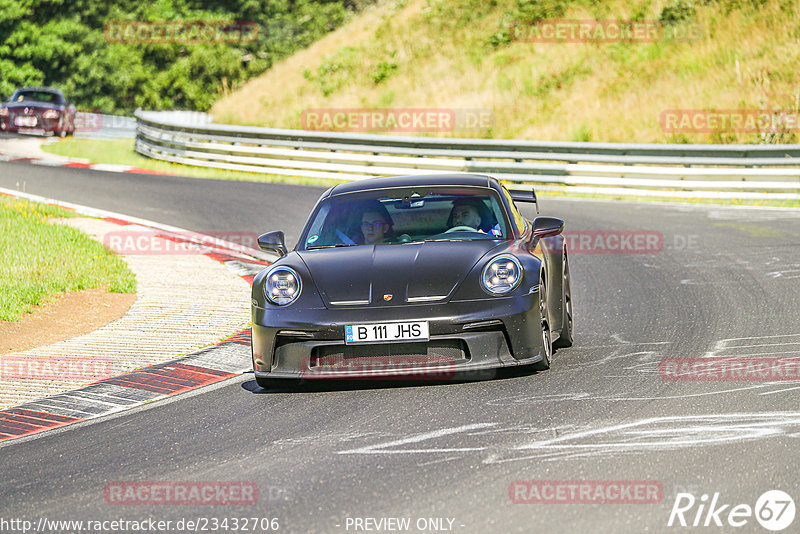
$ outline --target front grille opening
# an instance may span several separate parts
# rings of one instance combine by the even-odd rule
[[[276,334],[274,349],[276,351],[283,346],[288,344],[304,342],[313,338],[313,334],[299,331],[281,331]]]
[[[356,345],[346,345],[342,344],[318,346],[312,349],[310,367],[334,371],[338,370],[347,371],[355,370],[362,371],[399,370],[423,367],[439,367],[443,365],[452,365],[469,361],[470,357],[467,345],[463,340],[437,340],[424,343],[403,343]]]

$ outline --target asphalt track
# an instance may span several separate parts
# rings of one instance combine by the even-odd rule
[[[424,384],[384,382],[308,387],[297,392],[260,390],[250,374],[171,400],[0,446],[0,520],[167,520],[245,517],[278,518],[281,532],[390,532],[360,518],[410,518],[410,531],[495,532],[766,532],[752,516],[739,529],[727,525],[730,508],[741,503],[753,507],[764,492],[780,488],[799,502],[800,389],[796,381],[673,381],[662,378],[658,366],[663,358],[730,357],[798,357],[800,343],[800,212],[566,200],[542,199],[542,214],[565,218],[568,230],[583,232],[629,230],[661,233],[663,248],[645,253],[572,253],[571,262],[576,328],[574,347],[556,352],[552,369],[542,373],[507,373],[488,381]],[[0,163],[0,187],[15,188],[18,181],[29,192],[197,230],[219,232],[285,230],[291,247],[321,188],[104,173]],[[111,505],[103,498],[105,485],[121,481],[247,481],[259,485],[259,502],[249,506]],[[664,489],[657,504],[516,504],[510,499],[509,486],[520,480],[557,481],[655,481]],[[718,516],[725,527],[666,526],[678,492],[714,496],[729,507]],[[684,513],[690,526],[698,505]],[[798,532],[799,516],[785,532]],[[441,524],[417,521],[447,517]],[[533,218],[532,206],[523,206],[523,213]]]

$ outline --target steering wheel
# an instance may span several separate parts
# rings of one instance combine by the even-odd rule
[[[463,226],[456,226],[445,231],[444,233],[449,233],[459,231],[467,231],[476,232],[478,231],[474,228],[469,226],[461,225]]]

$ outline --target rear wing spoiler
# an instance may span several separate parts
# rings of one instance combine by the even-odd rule
[[[530,191],[526,190],[510,190],[509,192],[514,202],[530,202],[536,204],[537,215],[539,213],[539,209],[537,197],[535,192],[532,188]]]

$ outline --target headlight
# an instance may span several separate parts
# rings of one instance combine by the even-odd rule
[[[42,117],[45,119],[58,119],[60,114],[58,110],[47,110],[43,112]]]
[[[6,117],[9,115],[9,111],[8,108],[2,107],[0,107],[0,117]]]
[[[518,259],[512,255],[505,254],[496,257],[489,261],[482,271],[481,282],[484,289],[491,294],[496,295],[502,295],[511,291],[519,285],[523,272],[522,267]]]
[[[264,290],[266,298],[271,302],[278,305],[287,305],[294,301],[300,294],[302,287],[301,279],[297,273],[291,268],[284,266],[279,266],[269,271],[264,284]]]

